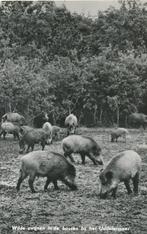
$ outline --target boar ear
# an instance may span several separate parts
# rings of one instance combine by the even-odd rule
[[[113,175],[113,172],[112,171],[108,171],[105,176],[106,176],[107,179],[112,179]]]

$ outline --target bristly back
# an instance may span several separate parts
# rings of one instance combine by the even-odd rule
[[[95,144],[97,144],[95,140],[92,138],[88,136],[81,136],[84,138],[88,139],[94,143]]]
[[[98,150],[101,151],[101,149],[97,142],[92,138],[88,136],[82,136],[87,139],[88,139],[92,142],[94,147]]]
[[[67,162],[68,166],[68,171],[69,175],[73,176],[74,178],[76,175],[76,170],[73,164],[69,162],[65,156],[57,152],[52,151],[49,153],[53,153],[53,154],[62,158]]]

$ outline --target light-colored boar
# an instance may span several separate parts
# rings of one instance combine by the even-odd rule
[[[25,124],[25,120],[24,116],[21,115],[17,113],[13,112],[9,112],[5,114],[2,116],[2,122],[8,121],[9,122],[16,123],[20,125],[21,125]]]
[[[19,139],[19,131],[20,129],[18,125],[14,125],[13,123],[9,122],[5,121],[7,122],[3,122],[1,125],[1,129],[0,136],[3,135],[4,140],[7,133],[9,134],[13,134],[14,138],[15,140],[15,138]]]
[[[75,190],[77,189],[77,185],[75,183],[76,170],[74,166],[62,155],[58,153],[45,151],[35,151],[27,154],[22,157],[21,160],[22,164],[21,165],[20,174],[16,188],[18,192],[19,190],[22,182],[28,175],[29,177],[29,181],[28,179],[30,189],[34,194],[35,190],[33,184],[34,181],[36,176],[39,177],[47,177],[47,180],[44,187],[44,191],[46,191],[48,186],[51,181],[54,185],[55,189],[58,189],[57,181],[59,180],[61,181],[68,186],[71,190]]]
[[[75,134],[76,130],[76,129],[78,125],[77,117],[73,114],[71,114],[67,116],[65,120],[65,126],[67,129],[67,135],[74,134]]]
[[[134,188],[134,193],[138,195],[138,193],[139,173],[141,168],[141,160],[140,156],[134,151],[132,150],[128,150],[126,151],[121,152],[110,160],[104,170],[102,170],[99,176],[100,180],[100,197],[102,198],[106,198],[109,193],[112,192],[112,195],[115,199],[118,185],[120,182],[124,182],[125,186],[129,195],[132,191],[129,183],[131,178],[132,179]]]
[[[51,123],[47,122],[46,121],[43,125],[42,129],[47,133],[50,139],[50,143],[52,143],[52,127]]]
[[[101,149],[99,145],[97,144],[95,140],[89,137],[77,135],[71,135],[63,139],[62,143],[63,151],[64,149],[64,154],[67,158],[68,156],[74,163],[74,161],[71,155],[73,153],[78,153],[81,155],[82,163],[83,164],[85,164],[85,156],[88,156],[96,166],[98,164],[103,165],[103,160],[101,154]]]
[[[126,143],[126,136],[130,134],[129,133],[127,129],[123,128],[116,128],[118,129],[113,129],[111,132],[111,142],[112,142],[116,141],[116,143],[119,137],[123,137],[125,140]]]

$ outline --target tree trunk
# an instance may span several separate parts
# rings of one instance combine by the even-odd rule
[[[125,116],[125,126],[127,129],[128,125],[128,119],[126,114]]]
[[[119,126],[119,108],[118,106],[116,112],[117,110],[117,126]]]
[[[6,100],[5,101],[5,113],[10,112],[12,112],[11,103],[9,99],[8,99]]]
[[[55,119],[54,112],[52,113],[52,117],[53,123],[51,124],[55,125]],[[51,121],[50,118],[49,121]]]
[[[99,118],[100,124],[102,124],[102,120],[103,110],[101,107],[100,112],[100,117]]]
[[[96,126],[97,122],[97,105],[95,103],[94,110],[94,118],[93,116],[94,120],[94,123]]]

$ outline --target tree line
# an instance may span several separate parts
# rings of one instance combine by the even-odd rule
[[[136,0],[131,1],[127,0],[119,0],[120,5],[118,9],[111,7],[103,12],[99,11],[95,19],[74,13],[75,14],[71,14],[64,5],[58,8],[54,2],[11,2],[13,1],[2,2],[0,6],[0,113],[1,117],[6,111],[16,111],[23,114],[30,122],[33,116],[44,110],[49,114],[50,120],[53,124],[63,125],[65,117],[72,112],[78,117],[80,124],[88,126],[109,126],[114,124],[125,125],[128,117],[130,113],[138,111],[147,114],[147,9],[147,4],[143,4]]]

